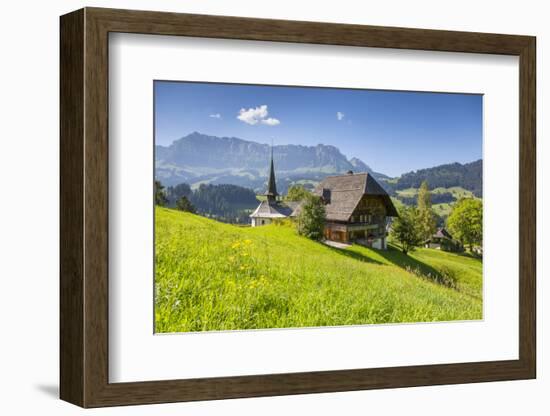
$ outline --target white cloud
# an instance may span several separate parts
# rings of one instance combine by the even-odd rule
[[[336,116],[338,121],[342,121],[344,119],[345,115],[345,114],[339,111],[336,114]]]
[[[210,114],[209,117],[212,118],[220,119],[221,118],[221,114],[217,113],[213,114]]]
[[[269,118],[262,120],[261,123],[266,125],[273,126],[281,124],[279,123],[281,122],[277,119],[273,118]]]
[[[248,124],[253,125],[257,124],[268,115],[267,105],[263,105],[255,108],[250,108],[247,110],[243,108],[239,111],[238,119]]]
[[[262,105],[255,108],[251,108],[247,109],[243,108],[239,111],[238,119],[248,124],[253,125],[262,124],[266,125],[273,126],[280,124],[279,120],[271,117],[267,118],[268,114],[268,109],[267,105]]]

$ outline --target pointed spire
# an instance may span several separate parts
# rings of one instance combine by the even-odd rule
[[[270,171],[268,181],[268,185],[267,192],[264,194],[267,196],[268,202],[275,202],[278,195],[276,188],[276,184],[274,168],[273,153],[273,143],[271,146],[271,158]]]

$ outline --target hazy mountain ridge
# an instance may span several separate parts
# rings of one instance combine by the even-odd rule
[[[156,145],[155,149],[156,169],[155,176],[165,184],[170,185],[185,182],[193,184],[204,183],[228,183],[257,189],[263,187],[267,173],[271,149],[269,145],[245,140],[234,137],[216,137],[194,132],[175,141],[169,146]],[[319,144],[315,146],[289,145],[275,145],[273,150],[278,182],[281,182],[282,192],[287,184],[299,181],[318,181],[330,174],[344,173],[349,170],[371,172],[375,177],[384,178],[388,176],[374,172],[362,160],[355,158],[349,160],[335,146]]]
[[[183,183],[187,183],[195,187],[203,183],[237,185],[260,192],[264,191],[268,170],[271,148],[268,144],[263,144],[234,137],[216,137],[195,132],[174,141],[170,146],[155,145],[155,177],[167,186]],[[315,146],[291,145],[275,145],[273,151],[279,193],[285,193],[290,184],[299,183],[311,188],[328,175],[342,174],[348,171],[371,173],[390,194],[395,195],[396,190],[411,188],[418,188],[423,180],[427,180],[430,188],[459,186],[471,191],[477,196],[482,197],[482,160],[465,164],[455,163],[441,165],[409,172],[393,179],[383,173],[375,172],[363,161],[355,157],[347,158],[336,146],[319,144]]]

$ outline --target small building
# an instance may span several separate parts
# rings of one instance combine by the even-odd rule
[[[355,174],[350,171],[344,175],[325,177],[315,189],[313,193],[319,196],[325,205],[326,216],[325,220],[324,239],[345,243],[356,243],[379,249],[386,249],[387,224],[392,216],[397,218],[398,214],[388,194],[369,173],[363,173]],[[252,227],[267,225],[278,219],[291,218],[297,216],[300,210],[300,202],[280,201],[277,194],[273,158],[272,154],[267,189],[264,199],[250,216]]]
[[[253,227],[271,224],[275,219],[282,219],[290,217],[294,217],[294,211],[298,204],[299,203],[264,200],[259,205],[254,212],[250,214],[251,222],[251,226]]]
[[[378,249],[387,249],[387,233],[386,229],[389,217],[397,217],[398,213],[389,195],[377,182],[371,174],[367,173],[354,174],[350,171],[344,175],[326,177],[316,188],[314,193],[320,196],[325,204],[326,218],[324,237],[329,240],[347,243],[353,242]]]
[[[273,157],[273,152],[271,155],[271,162],[267,190],[264,194],[266,198],[265,200],[261,201],[255,211],[250,215],[252,227],[261,226],[270,224],[277,219],[282,219],[294,216],[294,212],[299,204],[298,202],[285,202],[278,200],[279,193],[277,193]]]
[[[447,251],[460,251],[460,244],[454,240],[451,234],[444,228],[440,226],[431,238],[427,240],[424,244],[425,248],[429,248],[442,250]]]

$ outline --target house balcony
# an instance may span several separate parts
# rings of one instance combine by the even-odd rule
[[[380,228],[380,224],[376,223],[348,223],[347,226],[347,230],[350,231],[361,231],[372,230]]]
[[[334,231],[350,232],[353,231],[360,231],[377,230],[382,226],[378,223],[367,223],[363,222],[345,223],[339,223],[327,221],[327,227]]]

